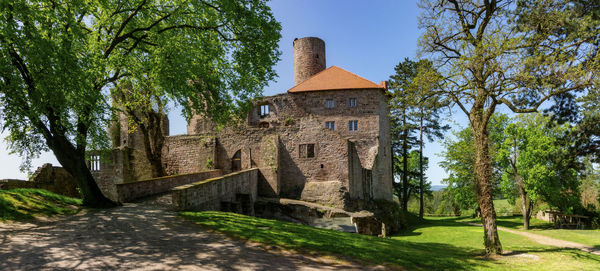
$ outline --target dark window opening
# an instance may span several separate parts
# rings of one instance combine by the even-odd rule
[[[322,168],[324,168],[324,165],[322,164],[319,166]]]
[[[234,155],[231,160],[232,165],[231,168],[232,172],[238,171],[241,170],[241,150],[238,150]]]
[[[316,59],[320,58],[319,57],[318,53],[317,55],[316,53]]]
[[[302,158],[311,158],[315,157],[315,144],[300,144],[299,147],[299,157]]]

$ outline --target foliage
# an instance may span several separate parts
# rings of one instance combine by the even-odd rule
[[[579,199],[577,173],[575,169],[568,167],[570,156],[562,152],[567,147],[558,140],[569,133],[570,128],[566,125],[553,125],[548,117],[538,114],[518,115],[513,122],[507,126],[504,132],[506,136],[500,147],[497,157],[498,164],[503,167],[501,186],[505,196],[512,200],[519,194],[518,190],[522,187],[526,197],[533,203],[542,200],[564,212],[573,212],[573,207],[578,205]]]
[[[538,256],[540,259],[533,259],[510,257],[502,257],[491,260],[480,257],[483,251],[476,237],[480,236],[482,231],[481,227],[462,224],[450,219],[429,220],[422,224],[413,226],[413,230],[391,238],[381,238],[316,228],[304,225],[221,212],[181,212],[181,216],[200,225],[234,237],[302,252],[307,252],[346,257],[364,264],[382,264],[389,268],[416,270],[437,270],[441,269],[460,270],[534,270],[543,264],[546,270],[564,270],[565,265],[584,270],[597,268],[598,264],[598,257],[581,251],[556,249],[538,244],[528,238],[508,233],[501,233],[507,244],[508,249]]]
[[[73,214],[79,211],[78,205],[82,204],[81,200],[60,195],[41,189],[31,189],[19,188],[21,189],[0,190],[0,221],[9,220],[16,220],[31,219],[40,216],[60,215]]]
[[[419,178],[420,174],[419,167],[419,150],[412,150],[408,156],[407,167],[408,170],[406,175],[408,181],[407,192],[408,197],[407,202],[413,196],[418,198],[420,194],[421,188],[420,190]],[[395,179],[402,179],[403,170],[401,169],[404,161],[404,157],[395,157],[393,167],[394,167]],[[403,193],[403,182],[393,181],[394,194],[400,199],[402,199]],[[431,190],[431,182],[428,182],[426,177],[424,176],[425,181],[424,190],[423,190],[425,194],[430,195],[432,191]],[[424,157],[423,162],[424,172],[428,167],[428,157]]]
[[[105,127],[114,108],[110,105],[109,88],[125,81],[132,85],[132,91],[143,90],[182,105],[186,116],[191,116],[192,111],[209,114],[216,121],[226,120],[248,108],[251,99],[258,96],[262,88],[276,76],[273,66],[279,58],[278,46],[280,26],[263,0],[239,1],[191,1],[183,0],[161,1],[144,0],[130,1],[70,1],[66,2],[17,0],[0,2],[0,27],[0,116],[3,129],[8,129],[11,150],[29,158],[49,149],[53,151],[61,165],[77,179],[83,195],[85,204],[99,206],[111,205],[98,189],[85,163],[86,149],[105,149],[107,141]]]

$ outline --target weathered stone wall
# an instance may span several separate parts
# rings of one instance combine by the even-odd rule
[[[81,197],[77,187],[76,181],[63,167],[53,167],[52,164],[47,163],[37,169],[30,179],[30,181],[11,179],[0,180],[0,189],[31,188],[44,189],[59,194],[72,197]]]
[[[202,181],[181,186],[172,189],[172,200],[174,208],[178,210],[200,210],[204,211],[209,210],[219,211],[222,210],[222,202],[227,202],[232,203],[238,201],[239,194],[248,195],[251,205],[257,200],[257,189],[258,169],[253,168]]]
[[[144,180],[118,184],[116,185],[117,195],[118,202],[129,202],[136,199],[152,195],[166,192],[175,187],[217,177],[223,175],[219,169],[197,173],[173,176],[169,176]]]
[[[162,153],[163,155],[162,159],[166,172],[170,175],[195,173],[215,169],[217,161],[216,152],[216,140],[214,136],[202,135],[196,135],[192,136],[186,135],[180,135],[178,136],[172,136],[165,138],[165,142]]]

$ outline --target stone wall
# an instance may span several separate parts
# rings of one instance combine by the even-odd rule
[[[257,189],[258,169],[253,168],[202,181],[181,186],[172,189],[172,200],[174,208],[178,210],[195,210],[208,211],[206,210],[220,211],[224,209],[222,203],[235,203],[239,201],[240,195],[247,195],[252,209],[251,213],[253,213],[253,204],[257,198]]]
[[[222,175],[221,170],[212,170],[203,172],[190,174],[163,177],[144,180],[132,182],[117,184],[116,189],[118,194],[117,198],[119,202],[129,202],[133,200],[147,196],[158,194],[166,192],[175,187],[217,177]]]
[[[36,171],[28,181],[22,180],[10,179],[0,180],[0,189],[31,188],[44,189],[62,195],[79,198],[81,196],[77,187],[76,181],[63,167],[53,167],[52,164],[47,163],[37,169]]]
[[[166,137],[162,153],[163,157],[162,158],[165,169],[168,175],[185,174],[200,172],[215,169],[217,160],[216,153],[216,140],[214,136],[202,135],[181,135],[175,136]]]

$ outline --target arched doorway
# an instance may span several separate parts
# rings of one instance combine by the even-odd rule
[[[241,150],[238,150],[234,155],[231,160],[232,165],[231,168],[232,172],[238,171],[241,170]]]

